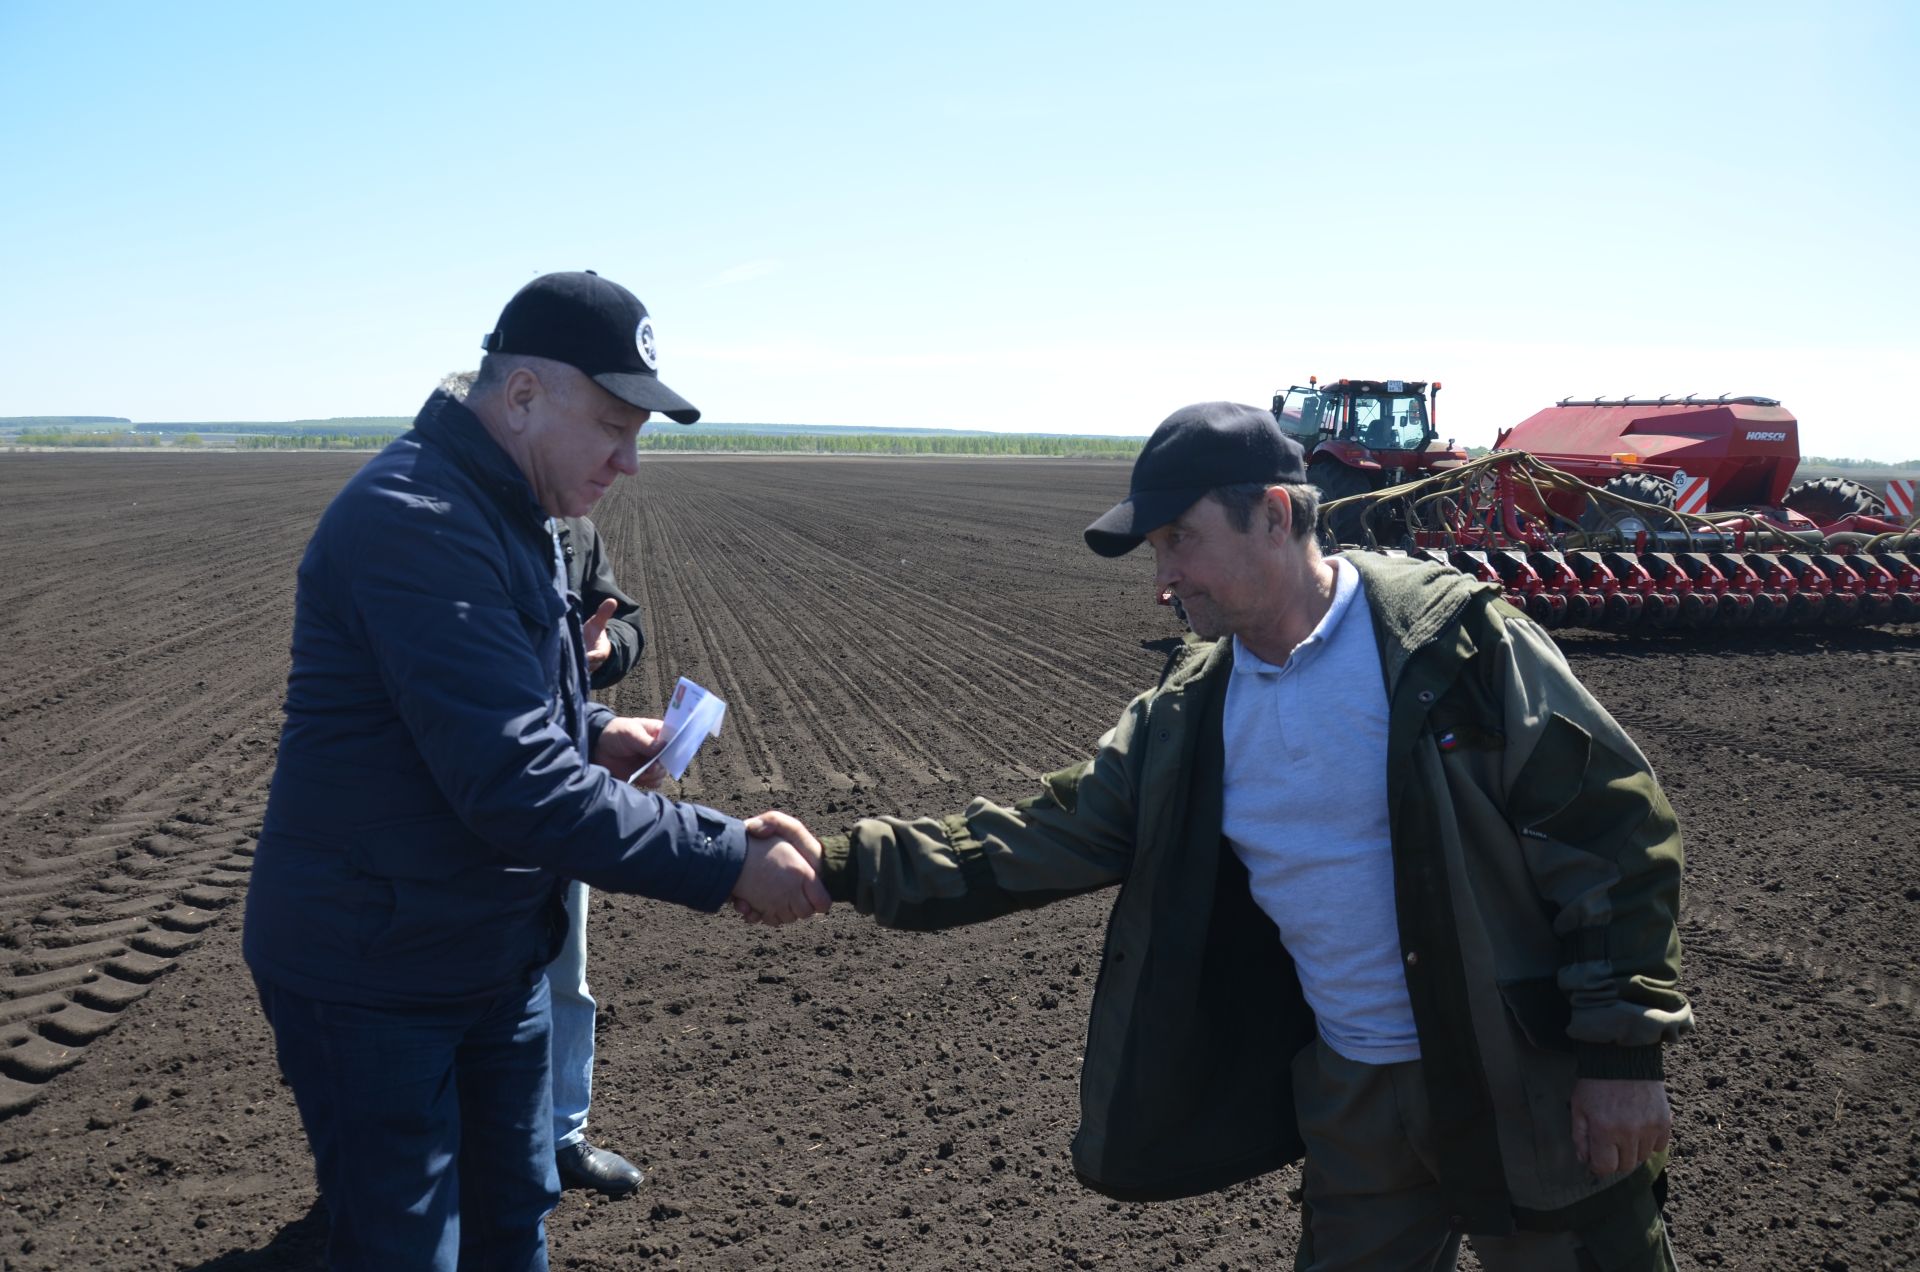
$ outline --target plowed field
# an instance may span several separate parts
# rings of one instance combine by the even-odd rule
[[[360,461],[338,456],[13,455],[0,458],[0,1269],[299,1268],[316,1266],[321,1234],[305,1149],[238,951],[240,905],[279,725],[295,565],[315,516]],[[810,925],[771,932],[630,898],[596,896],[590,943],[602,1018],[592,1138],[634,1156],[652,1176],[637,1200],[603,1204],[570,1192],[549,1224],[555,1267],[1136,1269],[1285,1267],[1298,1225],[1290,1171],[1194,1202],[1122,1206],[1080,1189],[1068,1168],[1078,1059],[1109,896],[1094,896],[943,936],[886,934],[844,909]],[[1920,629],[1681,639],[1574,633],[1562,641],[1580,674],[1641,739],[1680,810],[1688,841],[1687,975],[1702,1029],[1669,1060],[1678,1131],[1670,1217],[1683,1268],[1907,1268],[1920,1259],[1920,767]],[[1079,530],[1125,488],[1124,464],[652,457],[599,511],[622,577],[647,613],[648,655],[611,701],[650,714],[682,673],[731,701],[726,733],[697,760],[683,793],[740,813],[785,806],[826,832],[866,811],[947,813],[976,793],[1019,799],[1042,773],[1077,759],[1159,669],[1175,620],[1149,601],[1144,560],[1102,561],[1080,546]]]

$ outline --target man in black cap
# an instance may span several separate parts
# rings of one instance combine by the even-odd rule
[[[1464,1233],[1490,1270],[1658,1269],[1672,1266],[1659,1211],[1669,1122],[1661,1048],[1692,1027],[1689,1005],[1677,989],[1680,846],[1675,818],[1640,752],[1575,679],[1547,636],[1483,585],[1447,568],[1365,552],[1322,558],[1300,449],[1262,409],[1215,401],[1178,410],[1151,436],[1134,467],[1130,495],[1086,529],[1087,544],[1106,557],[1151,544],[1158,586],[1181,600],[1195,635],[1155,687],[1135,699],[1089,760],[1044,778],[1040,794],[1011,808],[980,800],[948,819],[870,818],[823,842],[828,892],[892,927],[927,929],[965,924],[1118,883],[1085,1049],[1075,1167],[1088,1186],[1124,1200],[1164,1199],[1219,1189],[1304,1157],[1300,1269],[1450,1269]]]
[[[655,751],[658,721],[621,717],[590,700],[581,615],[572,605],[552,519],[579,516],[636,464],[635,436],[653,412],[690,424],[699,411],[659,381],[652,320],[632,292],[587,272],[537,278],[510,300],[485,344],[489,354],[464,401],[436,391],[406,433],[350,480],[320,519],[299,570],[286,720],[249,888],[244,949],[311,1147],[330,1222],[329,1261],[334,1268],[539,1270],[547,1266],[543,1220],[558,1196],[550,1086],[548,965],[566,926],[561,896],[567,879],[712,910],[730,898],[781,922],[823,912],[828,903],[815,874],[818,846],[795,819],[767,812],[750,825],[708,808],[669,801],[626,782]]]

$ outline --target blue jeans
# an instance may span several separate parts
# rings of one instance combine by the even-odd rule
[[[427,1269],[444,1272],[547,1272],[544,1218],[559,1199],[559,1184],[550,1137],[549,1013],[546,980],[536,975],[486,1001],[460,1005],[380,1009],[315,1000],[255,978],[264,1013],[273,1029],[281,1070],[292,1090],[315,1161],[318,1185],[329,1215],[328,1266],[333,1269]]]
[[[586,983],[586,927],[589,890],[585,883],[570,881],[566,886],[567,935],[561,950],[544,972],[551,996],[553,1137],[555,1149],[583,1141],[591,1095],[596,1005]]]

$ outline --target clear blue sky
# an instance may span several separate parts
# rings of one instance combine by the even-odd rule
[[[1441,429],[1477,443],[1560,395],[1728,391],[1779,396],[1801,417],[1805,452],[1899,460],[1920,456],[1914,388],[1920,381],[1920,6],[1911,3],[1563,5],[1011,4],[143,4],[0,1],[0,411],[207,420],[410,414],[440,373],[473,365],[501,302],[538,272],[591,267],[632,287],[656,314],[664,378],[718,420],[1143,433],[1182,403],[1219,396],[1257,402],[1310,374],[1444,379]]]

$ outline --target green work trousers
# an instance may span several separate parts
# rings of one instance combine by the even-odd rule
[[[1302,1235],[1295,1272],[1450,1272],[1455,1266],[1462,1235],[1452,1227],[1449,1208],[1436,1182],[1432,1126],[1420,1062],[1370,1066],[1347,1059],[1317,1039],[1293,1060],[1293,1084],[1300,1129],[1306,1146]],[[1672,1272],[1674,1259],[1657,1208],[1649,1197],[1641,1212],[1627,1213],[1585,1232],[1518,1232],[1505,1236],[1470,1235],[1468,1239],[1486,1272]]]

